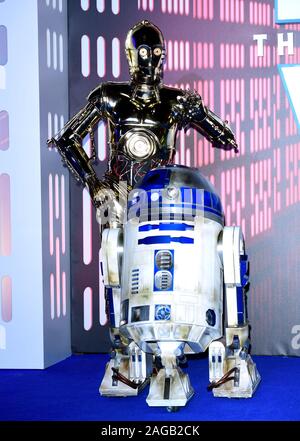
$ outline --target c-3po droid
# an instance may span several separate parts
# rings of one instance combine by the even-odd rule
[[[89,94],[87,105],[75,115],[57,135],[48,141],[56,146],[64,161],[77,180],[87,187],[97,211],[97,217],[102,235],[102,264],[113,349],[100,389],[103,395],[135,395],[151,379],[148,403],[173,408],[184,405],[193,393],[188,378],[176,365],[186,351],[201,352],[210,345],[210,378],[215,395],[234,396],[251,396],[260,379],[248,353],[248,329],[244,307],[244,292],[247,276],[242,236],[238,228],[224,228],[219,199],[208,182],[194,169],[173,166],[176,149],[176,136],[180,129],[194,128],[207,138],[214,147],[237,151],[237,145],[230,127],[204,105],[200,96],[195,92],[164,86],[162,82],[165,45],[161,30],[145,20],[132,27],[127,36],[125,46],[132,80],[125,83],[103,83]],[[100,119],[107,121],[110,147],[108,167],[103,179],[99,180],[92,165],[95,154],[89,159],[82,146],[82,139],[89,133],[93,144],[93,133]],[[217,340],[223,336],[222,323],[222,301],[223,271],[226,289],[227,322],[224,343]],[[127,194],[139,183],[136,191],[145,194],[132,199],[131,213],[126,206]],[[160,204],[149,219],[143,218],[150,193],[150,201]],[[140,212],[130,217],[135,205],[143,202]],[[191,192],[190,202],[180,199],[183,192]],[[166,224],[162,215],[171,217]],[[157,374],[153,375],[153,358]]]

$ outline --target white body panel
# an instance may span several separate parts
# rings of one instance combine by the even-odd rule
[[[122,302],[128,300],[128,323],[123,325],[121,329],[132,338],[145,350],[156,350],[156,345],[150,346],[146,343],[158,341],[171,341],[188,342],[196,352],[204,351],[212,340],[222,336],[223,290],[222,265],[217,252],[217,243],[219,234],[222,228],[217,222],[198,216],[194,222],[181,222],[192,228],[186,231],[160,231],[156,228],[148,231],[139,231],[139,227],[150,225],[156,227],[160,224],[170,225],[170,221],[157,221],[138,223],[134,220],[130,220],[125,226],[124,233],[124,246],[122,288]],[[155,290],[155,254],[158,250],[172,250],[174,260],[172,274],[172,290]],[[194,243],[179,243],[175,241],[170,243],[138,244],[139,240],[148,237],[158,238],[169,233],[174,238],[186,237],[192,239]],[[171,315],[169,320],[155,320],[155,311],[156,305],[170,305]],[[145,307],[149,308],[148,320],[138,320],[133,315],[133,308]],[[207,310],[213,310],[215,314],[215,326],[209,326],[206,317]],[[135,273],[139,273],[137,288]]]

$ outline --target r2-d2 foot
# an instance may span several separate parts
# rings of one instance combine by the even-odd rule
[[[184,407],[194,393],[194,391],[190,383],[189,376],[180,369],[176,355],[177,354],[182,353],[183,349],[181,342],[173,343],[166,342],[168,343],[161,342],[159,345],[160,349],[162,366],[157,373],[152,375],[151,380],[149,393],[146,400],[149,406],[161,406],[165,407],[170,411],[175,411],[180,407]]]
[[[261,379],[255,364],[248,352],[248,345],[247,340],[243,347],[238,335],[241,333],[248,333],[248,325],[245,328],[237,328],[234,335],[230,328],[230,335],[232,338],[232,343],[226,347],[226,342],[218,341],[212,342],[209,348],[209,374],[210,384],[207,390],[212,390],[215,397],[242,398],[248,398],[252,397]]]
[[[149,382],[149,372],[147,372],[147,366],[151,365],[151,360],[149,360],[149,355],[140,350],[134,342],[131,342],[126,349],[126,354],[124,349],[120,350],[114,350],[111,359],[106,365],[105,374],[99,389],[100,394],[106,396],[136,396]]]

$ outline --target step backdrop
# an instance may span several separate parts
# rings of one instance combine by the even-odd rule
[[[84,105],[88,92],[103,81],[123,81],[129,78],[124,48],[124,42],[128,29],[139,20],[147,19],[155,23],[164,32],[167,48],[167,62],[165,68],[165,84],[198,90],[207,105],[223,118],[229,120],[241,148],[238,155],[215,150],[196,132],[181,133],[177,141],[177,163],[198,167],[214,184],[222,199],[227,225],[240,225],[243,230],[251,263],[251,287],[248,298],[249,316],[252,326],[252,351],[257,354],[279,354],[300,355],[300,293],[300,139],[295,116],[279,73],[278,64],[300,64],[300,24],[286,24],[300,15],[289,6],[297,7],[298,2],[269,0],[261,1],[235,0],[77,0],[69,2],[69,84],[70,116]],[[88,194],[71,181],[71,267],[72,305],[72,345],[75,352],[102,352],[109,350],[108,333],[104,304],[103,290],[99,284],[99,244],[98,229]],[[108,154],[105,124],[100,123],[96,135],[99,160],[97,171],[100,177],[105,169]],[[89,149],[89,140],[85,139],[85,147]],[[276,14],[281,22],[275,25]]]

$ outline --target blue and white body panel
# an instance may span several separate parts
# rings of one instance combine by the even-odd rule
[[[121,331],[128,337],[132,338],[145,351],[160,354],[160,342],[178,342],[178,356],[186,342],[195,353],[205,351],[209,344],[223,335],[222,323],[223,315],[223,274],[222,265],[217,248],[219,236],[223,228],[223,215],[220,200],[211,186],[199,172],[185,167],[159,169],[160,173],[156,178],[157,170],[149,172],[130,202],[128,220],[124,227],[124,253],[123,258]],[[189,182],[201,188],[179,185],[180,181]]]

